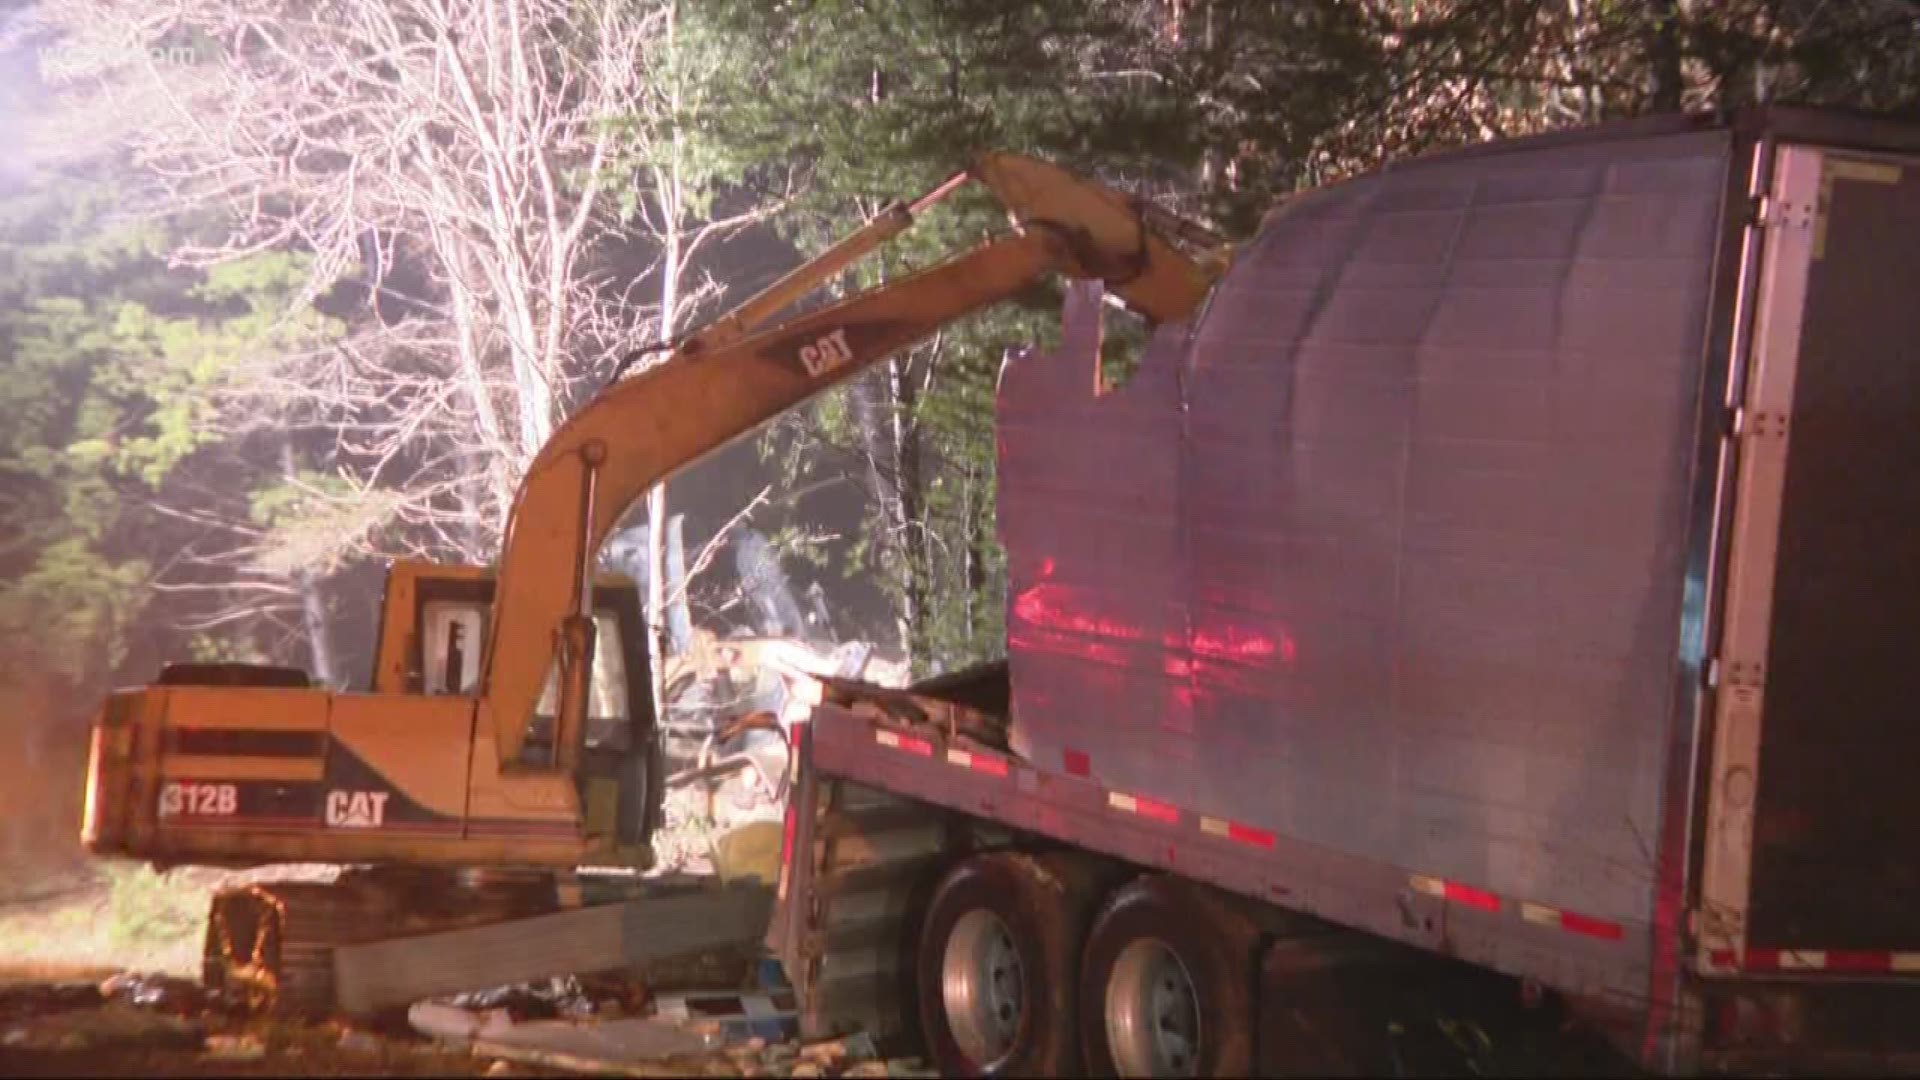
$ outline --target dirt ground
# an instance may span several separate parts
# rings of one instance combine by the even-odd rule
[[[398,1032],[377,1032],[328,1023],[309,1024],[239,1020],[200,1008],[198,1001],[143,1006],[101,995],[98,969],[59,969],[47,964],[0,968],[0,1076],[300,1076],[574,1075],[557,1070],[495,1065],[495,1059],[477,1057]]]
[[[342,1024],[245,1021],[228,1014],[198,990],[199,956],[208,897],[218,888],[263,877],[327,878],[332,867],[280,867],[241,874],[185,868],[161,874],[134,864],[71,862],[0,880],[0,1076],[571,1076],[582,1070],[450,1048],[395,1022],[380,1029]],[[1474,976],[1416,996],[1422,1003],[1378,1024],[1378,1072],[1388,1075],[1634,1076],[1633,1066],[1590,1035],[1568,1030],[1551,1014],[1517,1008],[1510,983]],[[888,1063],[850,1059],[811,1063],[795,1043],[627,1065],[614,1075],[888,1075]],[[698,864],[707,852],[706,838],[683,828],[675,863]],[[713,973],[660,971],[662,989],[706,983]],[[890,1075],[926,1075],[916,1062],[898,1061]],[[140,980],[108,979],[128,970],[148,973]]]

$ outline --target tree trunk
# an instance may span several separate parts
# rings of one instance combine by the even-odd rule
[[[664,480],[648,490],[646,503],[648,520],[646,622],[651,693],[656,718],[665,720],[667,704],[665,674],[668,630],[666,577],[667,573],[668,489]],[[683,199],[678,138],[676,133],[667,170],[655,172],[656,192],[660,205],[664,248],[660,265],[660,341],[671,341],[677,330],[680,277],[683,271],[682,230]],[[669,3],[665,29],[667,54],[673,55],[678,8]],[[671,106],[677,113],[679,98],[677,86],[670,93]]]
[[[336,689],[342,687],[331,642],[321,581],[310,575],[302,575],[298,582],[301,598],[303,621],[309,645],[310,669],[314,680]]]
[[[967,610],[966,640],[971,654],[977,658],[980,654],[978,646],[987,629],[983,603],[988,591],[987,570],[988,545],[992,542],[992,532],[995,522],[990,506],[976,508],[975,499],[985,499],[983,479],[970,468],[968,472],[966,501],[967,541],[965,547],[965,586]]]
[[[893,463],[894,456],[890,443],[891,425],[884,422],[881,403],[877,399],[882,378],[888,388],[892,387],[891,372],[883,370],[858,376],[849,383],[848,397],[867,466],[869,485],[881,516],[881,548],[900,555],[899,539],[904,527],[900,487],[883,463]],[[899,646],[910,665],[914,658],[915,635],[913,631],[917,616],[912,593],[903,588],[900,606],[895,615]],[[904,576],[901,582],[903,586],[910,580]]]
[[[927,655],[927,545],[921,451],[916,428],[917,389],[911,380],[906,357],[898,357],[888,363],[888,381],[893,471],[896,481],[897,513],[896,525],[902,568],[902,615],[905,622],[909,662],[930,662],[933,658]]]
[[[1648,15],[1652,24],[1647,49],[1649,110],[1656,113],[1678,112],[1682,109],[1683,91],[1682,51],[1679,23],[1681,12],[1679,0],[1648,0]]]
[[[665,620],[670,644],[676,654],[683,653],[692,647],[692,622],[686,577],[687,571],[684,546],[684,515],[674,515],[668,523],[665,553],[668,603]]]
[[[308,666],[312,679],[328,687],[338,688],[335,654],[331,643],[325,602],[320,577],[305,571],[294,571],[292,582],[299,593],[302,621],[308,646]],[[280,443],[280,463],[284,477],[291,481],[297,474],[297,462],[290,438]]]

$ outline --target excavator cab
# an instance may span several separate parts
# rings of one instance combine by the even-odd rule
[[[653,712],[641,601],[636,584],[624,576],[600,573],[595,579],[592,617],[597,633],[588,686],[582,792],[589,834],[615,836],[622,847],[643,844],[658,821],[664,769]],[[372,688],[375,693],[474,696],[480,693],[483,649],[488,638],[496,587],[491,569],[400,559],[389,566],[376,644]],[[525,768],[539,768],[552,762],[559,709],[559,672],[552,663],[517,761]]]

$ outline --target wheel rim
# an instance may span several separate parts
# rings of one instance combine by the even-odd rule
[[[1024,972],[1011,931],[999,917],[986,909],[973,909],[956,921],[947,943],[942,962],[942,996],[949,1027],[960,1050],[983,1070],[991,1070],[1004,1062],[1014,1047],[1025,1013]]]
[[[1159,939],[1143,938],[1128,944],[1116,959],[1105,990],[1104,1015],[1107,1037],[1117,1073],[1126,1077],[1184,1077],[1196,1075],[1202,1036],[1198,998],[1191,975],[1177,953]]]

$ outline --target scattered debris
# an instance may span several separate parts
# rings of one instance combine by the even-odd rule
[[[459,1009],[482,1012],[501,1010],[515,1020],[554,1018],[561,1015],[591,1014],[596,1009],[578,979],[563,977],[532,983],[526,983],[450,995],[444,999],[445,1003]]]
[[[262,1059],[266,1053],[266,1046],[262,1041],[250,1035],[216,1035],[205,1036],[204,1045],[207,1056],[216,1060],[237,1061],[250,1061]]]
[[[409,1024],[417,1031],[447,1045],[462,1047],[478,1057],[500,1059],[487,1067],[490,1075],[505,1075],[504,1062],[549,1069],[647,1077],[686,1076],[795,1077],[932,1077],[918,1059],[880,1060],[874,1041],[865,1032],[802,1045],[793,1038],[795,1019],[791,990],[757,993],[680,992],[660,995],[654,1017],[519,1020],[504,1008],[477,1010],[440,1002],[419,1002],[408,1011]]]
[[[8,1030],[8,1045],[22,1049],[74,1051],[107,1048],[201,1048],[204,1032],[198,1023],[112,1001],[98,1008],[69,1010],[26,1019]]]
[[[0,986],[0,1019],[28,1018],[70,1010],[98,1007],[104,999],[98,986],[89,982],[61,982],[57,983],[34,983]]]
[[[758,1038],[763,1043],[788,1041],[798,1036],[797,1000],[791,989],[767,992],[682,992],[659,995],[655,1002],[656,1016],[688,1025],[704,1021],[715,1026],[724,1042],[737,1044]]]
[[[799,1052],[800,1060],[827,1065],[845,1058],[863,1059],[875,1057],[877,1053],[871,1038],[864,1033],[857,1033],[846,1037],[819,1042],[803,1046]]]
[[[205,1011],[209,1003],[207,992],[196,982],[162,974],[142,972],[124,972],[109,977],[99,984],[98,991],[102,998],[182,1016],[196,1015]]]

